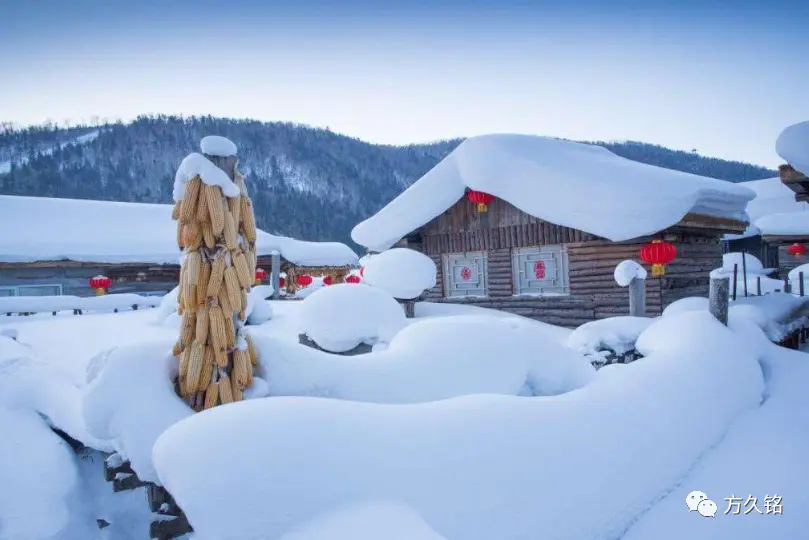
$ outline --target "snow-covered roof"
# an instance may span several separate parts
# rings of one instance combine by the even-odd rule
[[[780,157],[786,161],[795,169],[806,175],[809,175],[809,121],[805,121],[790,126],[784,129],[779,136],[776,142],[776,151]]]
[[[779,213],[767,215],[755,221],[754,225],[763,236],[809,236],[809,212],[802,211],[797,212]]]
[[[725,235],[724,240],[734,240],[758,235],[762,233],[757,222],[766,216],[783,215],[797,212],[804,215],[795,217],[807,222],[805,226],[806,232],[800,234],[809,234],[809,204],[795,201],[795,193],[786,186],[779,177],[764,179],[740,183],[740,185],[751,189],[756,193],[756,197],[747,206],[747,213],[750,218],[750,224],[745,232],[739,235]],[[770,227],[780,222],[782,218],[769,218],[762,222],[766,230],[763,234],[778,234],[771,231]]]
[[[401,238],[444,212],[464,195],[466,188],[487,192],[510,203],[526,213],[555,224],[581,230],[614,241],[621,241],[655,233],[674,225],[689,212],[746,221],[745,206],[755,195],[751,190],[733,183],[639,163],[619,157],[603,147],[537,136],[519,135],[485,135],[467,139],[437,165],[375,215],[359,224],[351,231],[354,241],[376,251],[387,249]]]
[[[0,262],[23,262],[65,260],[102,263],[135,263],[178,264],[180,252],[176,244],[176,223],[171,218],[172,206],[168,205],[0,195]],[[340,266],[357,263],[358,257],[347,245],[334,242],[307,242],[258,231],[256,246],[258,255],[269,255],[274,251],[295,264],[318,266]]]

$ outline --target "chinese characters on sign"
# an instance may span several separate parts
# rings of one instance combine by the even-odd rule
[[[733,515],[748,514],[755,512],[762,514],[783,514],[782,497],[777,495],[765,495],[759,507],[759,499],[749,494],[746,498],[733,496],[723,499],[729,504],[724,513]],[[690,512],[697,511],[702,517],[715,517],[717,510],[717,506],[704,492],[698,491],[692,491],[686,498],[686,503]]]

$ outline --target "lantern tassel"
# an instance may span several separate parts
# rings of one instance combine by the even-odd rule
[[[477,205],[477,209],[478,213],[483,213],[487,212],[488,208],[488,205],[485,203],[478,203]]]
[[[661,277],[665,275],[665,266],[662,264],[653,264],[652,267],[652,276],[655,277]]]
[[[101,287],[99,287],[95,289],[96,295],[104,295],[105,293],[105,289]]]

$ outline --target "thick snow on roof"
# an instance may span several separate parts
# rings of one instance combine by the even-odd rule
[[[352,230],[352,238],[358,243],[378,252],[388,248],[405,235],[441,214],[463,196],[466,188],[487,192],[512,204],[524,212],[552,223],[581,230],[615,241],[626,240],[654,233],[674,225],[686,214],[691,212],[746,221],[745,204],[755,196],[752,191],[733,183],[652,166],[624,159],[602,147],[536,136],[520,135],[486,135],[467,139],[436,166],[375,215],[359,224]]]
[[[754,225],[759,230],[761,235],[775,235],[796,236],[809,235],[809,212],[803,211],[798,212],[780,213],[767,215],[755,221]]]
[[[67,260],[102,263],[138,263],[175,264],[179,262],[180,251],[176,244],[176,223],[171,219],[172,205],[32,197],[0,196],[0,262],[26,262],[50,260]],[[258,231],[256,247],[258,255],[268,255],[278,250],[284,258],[297,264],[341,266],[356,263],[357,255],[346,245],[334,242],[307,242]]]
[[[795,193],[783,184],[779,177],[745,182],[738,184],[753,190],[757,195],[747,206],[747,213],[750,219],[750,224],[745,232],[740,235],[725,235],[724,240],[733,240],[763,234],[756,225],[759,219],[775,214],[784,214],[796,212],[809,212],[809,204],[795,201]],[[809,214],[802,219],[809,220]],[[768,232],[766,234],[777,234]],[[806,227],[809,228],[809,222]]]
[[[776,150],[779,156],[786,161],[795,169],[809,176],[809,121],[805,121],[800,123],[792,125],[784,129],[779,136],[776,142]]]

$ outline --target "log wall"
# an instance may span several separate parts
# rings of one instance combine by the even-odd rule
[[[619,243],[611,242],[577,230],[551,224],[527,215],[504,201],[494,200],[487,213],[477,215],[472,204],[463,199],[443,214],[403,241],[401,245],[422,251],[434,261],[438,270],[437,285],[427,293],[426,301],[457,303],[504,310],[560,326],[575,327],[593,320],[629,314],[629,290],[615,284],[614,271],[616,264],[628,259],[639,261],[639,250],[653,237],[645,237]],[[733,228],[719,220],[688,216],[680,225],[663,232],[662,237],[679,248],[677,260],[667,267],[666,275],[661,278],[647,278],[647,316],[659,315],[668,304],[687,296],[708,296],[709,272],[722,264],[721,235]],[[532,297],[515,297],[512,273],[512,252],[514,248],[540,246],[550,244],[566,244],[568,254],[570,294],[562,296]],[[484,298],[445,298],[443,282],[443,254],[479,250],[488,251],[488,296]]]
[[[809,255],[799,256],[794,256],[788,253],[788,249],[791,244],[782,244],[778,246],[778,274],[781,278],[786,279],[788,275],[789,271],[801,265],[809,263]]]

